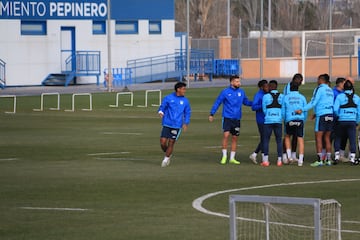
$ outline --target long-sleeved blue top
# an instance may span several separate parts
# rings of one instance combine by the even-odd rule
[[[191,113],[191,109],[190,104],[187,98],[183,96],[177,96],[175,92],[173,93],[168,95],[164,97],[160,106],[159,107],[158,112],[162,112],[164,114],[162,120],[162,125],[167,127],[174,128],[182,128],[183,124],[189,125],[190,121]]]
[[[296,114],[295,111],[299,109],[303,109],[306,106],[307,102],[305,97],[298,91],[291,91],[286,95],[284,96],[283,100],[282,109],[282,113],[284,117],[284,121],[287,122],[295,120],[299,120],[306,121],[307,117],[307,112],[305,111],[300,114]]]
[[[301,110],[305,111],[309,111],[312,107],[317,116],[321,116],[327,114],[333,114],[333,105],[334,99],[333,90],[326,84],[320,84],[314,91],[313,95],[309,103]]]
[[[242,105],[251,106],[252,106],[252,101],[250,101],[246,95],[244,90],[240,88],[234,88],[230,86],[221,91],[214,103],[210,111],[210,115],[214,115],[218,109],[221,104],[223,104],[222,117],[227,118],[233,119],[240,120],[242,116]]]
[[[339,94],[345,92],[336,88],[338,87],[334,86],[333,88],[334,100],[334,102],[336,98]]]
[[[262,104],[262,108],[265,115],[265,119],[264,124],[282,123],[283,118],[282,113],[281,106],[283,102],[283,99],[284,95],[280,93],[276,90],[271,90],[270,93],[265,94],[263,98]],[[273,95],[271,94],[279,94],[277,101],[278,102],[274,101]]]
[[[262,100],[265,93],[261,88],[254,96],[253,100],[252,109],[254,111],[256,111],[256,122],[262,124],[264,123],[265,119],[265,115],[262,109]]]
[[[360,122],[360,99],[358,95],[354,94],[352,98],[353,102],[353,104],[348,104],[350,103],[347,94],[349,95],[353,94],[351,90],[347,90],[343,93],[340,93],[335,100],[334,105],[334,112],[337,117],[338,117],[338,121],[354,121],[358,123]]]

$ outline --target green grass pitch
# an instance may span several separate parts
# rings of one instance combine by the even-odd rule
[[[201,213],[192,207],[192,201],[206,194],[232,189],[240,189],[230,194],[248,194],[335,199],[342,204],[343,229],[350,230],[342,234],[344,240],[360,239],[360,166],[341,164],[336,166],[313,168],[308,165],[316,158],[312,119],[306,122],[305,151],[305,163],[303,167],[293,165],[277,167],[275,163],[275,146],[272,140],[270,148],[270,160],[273,164],[267,168],[252,164],[248,158],[258,141],[255,115],[249,107],[243,107],[243,116],[238,144],[237,159],[241,161],[241,165],[220,165],[221,149],[221,109],[216,113],[214,123],[208,123],[208,113],[216,97],[222,88],[189,88],[187,94],[192,106],[192,118],[188,131],[183,133],[175,147],[174,156],[168,168],[159,167],[164,156],[159,145],[159,137],[161,126],[156,107],[140,108],[135,106],[144,104],[144,91],[134,92],[134,107],[127,107],[122,105],[129,102],[129,96],[121,96],[119,108],[109,108],[115,101],[115,93],[93,93],[93,111],[81,111],[81,108],[88,108],[88,96],[78,97],[74,112],[64,112],[71,107],[71,95],[61,95],[61,111],[47,110],[56,106],[56,96],[46,96],[44,112],[34,112],[33,108],[39,108],[40,96],[17,97],[17,114],[2,113],[12,108],[11,99],[0,99],[0,240],[7,240],[70,240],[104,239],[109,240],[195,240],[221,240],[229,238],[229,219]],[[202,206],[211,211],[228,214],[228,194],[220,194],[205,201]],[[295,182],[314,182],[310,184],[289,185],[240,191],[241,188]],[[306,83],[300,90],[309,100],[315,85]],[[244,86],[245,91],[251,99],[257,90],[256,86]],[[149,104],[158,102],[157,93],[149,94]],[[163,90],[163,97],[173,90]],[[344,179],[354,180],[340,182]]]

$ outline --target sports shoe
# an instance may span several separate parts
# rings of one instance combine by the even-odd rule
[[[298,161],[298,166],[301,167],[303,166],[303,161],[298,160],[300,161]]]
[[[227,157],[225,156],[223,156],[220,163],[221,164],[223,165],[226,164],[227,160]]]
[[[277,161],[277,166],[280,167],[283,165],[282,162],[283,161]]]
[[[258,164],[258,163],[256,158],[257,157],[252,154],[250,154],[249,158],[254,164]]]
[[[267,160],[266,162],[262,162],[260,165],[264,167],[268,167],[270,164]]]
[[[332,161],[330,160],[326,160],[325,163],[326,166],[331,166],[332,165]]]
[[[321,161],[316,161],[312,163],[311,162],[310,166],[315,167],[323,166],[323,162]]]
[[[170,159],[166,160],[164,159],[162,162],[161,167],[167,167],[170,163]]]
[[[229,163],[232,164],[234,164],[239,165],[240,163],[240,162],[234,159],[230,159]]]
[[[349,162],[349,158],[348,158],[344,156],[340,156],[340,161],[344,163],[345,163]]]
[[[287,158],[283,158],[283,160],[282,160],[284,164],[287,164],[285,165],[289,164],[291,159],[290,160],[286,157]]]

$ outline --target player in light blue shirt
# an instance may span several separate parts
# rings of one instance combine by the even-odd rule
[[[284,96],[282,107],[283,117],[284,115],[285,129],[285,139],[284,137],[286,153],[286,158],[283,157],[283,162],[288,163],[296,160],[292,158],[290,137],[296,138],[299,146],[299,153],[298,166],[302,166],[304,158],[304,124],[306,120],[307,116],[307,112],[302,112],[299,114],[295,113],[297,109],[302,109],[307,103],[306,99],[303,95],[299,93],[298,89],[300,84],[292,81],[290,89],[291,90],[288,94]]]

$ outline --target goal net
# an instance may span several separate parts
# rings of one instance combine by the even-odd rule
[[[313,198],[274,197],[266,196],[231,195],[229,200],[230,202],[230,239],[233,240],[323,240],[341,240],[341,217],[340,204],[335,200],[324,200]]]

